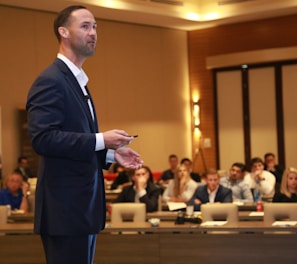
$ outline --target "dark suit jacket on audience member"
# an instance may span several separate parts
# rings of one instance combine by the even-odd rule
[[[194,204],[194,200],[197,199],[199,199],[200,200],[202,204],[208,203],[209,201],[209,195],[207,189],[207,185],[205,184],[206,185],[198,186],[194,194],[190,200],[189,200],[188,204],[193,205],[194,205],[194,210],[196,211],[200,211],[200,204]],[[225,203],[232,202],[232,193],[231,189],[224,187],[221,185],[219,185],[216,195],[215,200],[215,202],[220,202]]]
[[[125,183],[131,182],[130,181],[130,177],[126,171],[121,171],[123,172],[120,172],[111,185],[111,190],[116,189],[121,185]]]
[[[193,180],[197,182],[201,182],[201,178],[199,174],[194,172],[191,172],[190,175]]]
[[[148,183],[146,189],[147,194],[140,198],[140,202],[146,204],[146,211],[148,212],[157,211],[158,209],[158,199],[161,192],[160,188],[156,187],[153,183],[149,182]],[[136,192],[134,188],[134,185],[129,186],[125,187],[118,197],[115,202],[135,202],[135,198]]]

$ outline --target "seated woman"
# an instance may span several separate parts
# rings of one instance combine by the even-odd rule
[[[193,195],[198,185],[198,183],[193,180],[190,175],[190,173],[188,169],[184,164],[179,164],[181,165],[178,165],[173,179],[170,180],[168,186],[165,190],[162,198],[164,202],[187,202]]]
[[[115,201],[115,203],[124,202],[136,202],[145,203],[147,212],[158,211],[158,199],[160,194],[160,190],[150,179],[150,174],[151,172],[148,166],[142,166],[142,168],[133,171],[131,178],[133,183],[129,186],[124,187],[122,191],[119,195]]]
[[[285,170],[282,176],[281,184],[280,189],[278,192],[276,192],[273,198],[273,202],[297,202],[297,169],[291,167]]]
[[[28,212],[28,208],[29,208],[28,204],[27,193],[29,189],[29,187],[28,183],[24,182],[23,179],[22,175],[19,174],[14,172],[7,177],[5,184],[6,188],[2,190],[0,190],[0,205],[10,205],[12,210],[20,209],[25,211],[23,212]]]

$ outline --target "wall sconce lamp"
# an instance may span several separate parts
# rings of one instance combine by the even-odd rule
[[[193,122],[194,135],[194,139],[195,137],[198,141],[201,134],[200,127],[200,101],[198,99],[193,101],[193,119],[192,124]]]
[[[193,121],[194,129],[199,129],[200,127],[200,104],[199,100],[193,102]]]

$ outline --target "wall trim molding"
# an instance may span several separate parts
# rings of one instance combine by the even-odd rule
[[[213,56],[208,56],[206,59],[206,69],[212,69],[228,67],[236,66],[244,64],[253,64],[269,62],[281,61],[292,60],[297,59],[297,45],[292,47],[280,48],[264,49],[251,51],[232,53]]]

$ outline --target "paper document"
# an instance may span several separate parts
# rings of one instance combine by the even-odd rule
[[[264,216],[264,212],[251,212],[250,211],[249,216]]]
[[[274,226],[280,226],[284,227],[295,226],[297,223],[297,221],[276,221],[271,225]]]
[[[203,223],[202,222],[201,226],[221,226],[227,223],[227,221],[207,221]]]
[[[182,202],[168,202],[167,204],[170,211],[178,210],[183,209],[185,209],[187,207],[186,203]]]

